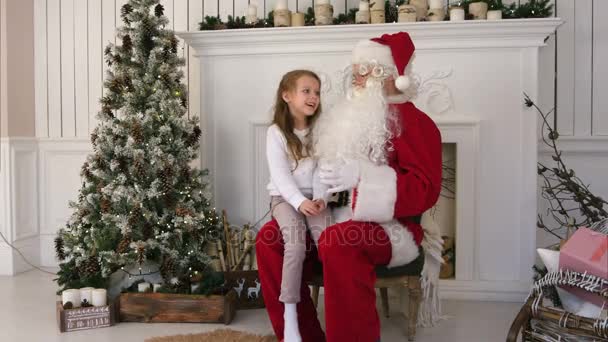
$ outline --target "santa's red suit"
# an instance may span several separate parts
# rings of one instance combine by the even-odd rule
[[[424,234],[417,218],[436,203],[441,189],[441,140],[439,130],[431,119],[410,102],[391,104],[399,116],[400,134],[390,139],[391,148],[386,150],[386,163],[379,165],[371,162],[359,161],[359,181],[352,194],[350,219],[329,227],[321,234],[318,244],[318,257],[323,263],[326,334],[321,329],[306,281],[311,275],[311,264],[317,256],[313,247],[309,249],[304,268],[300,302],[297,308],[300,333],[304,342],[328,341],[333,342],[376,342],[380,337],[380,323],[376,308],[376,298],[374,285],[376,278],[375,269],[377,265],[398,266],[406,264],[417,258]],[[256,250],[259,273],[265,304],[275,332],[280,341],[283,337],[283,303],[279,302],[283,254],[284,248],[277,222],[273,220],[262,227],[256,239]],[[413,52],[413,43],[410,51],[406,51],[405,59],[399,60],[399,46],[390,46],[394,60],[401,76]],[[381,39],[390,40],[391,36],[384,35]]]

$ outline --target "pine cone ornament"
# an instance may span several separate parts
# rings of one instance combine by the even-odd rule
[[[104,196],[103,196],[100,202],[100,206],[102,214],[103,213],[109,213],[111,209],[111,202]]]
[[[90,138],[93,146],[95,149],[97,146],[97,140],[99,136],[98,135],[98,129],[96,128],[91,134]]]
[[[130,227],[136,227],[139,222],[141,218],[142,213],[139,204],[136,204],[134,208],[131,211],[128,219],[128,223]]]
[[[154,230],[152,225],[148,223],[145,223],[142,229],[143,240],[147,240],[153,237],[154,235]]]
[[[166,165],[160,175],[161,184],[162,186],[162,190],[165,194],[166,195],[172,191],[173,187],[172,180],[173,176],[173,172],[172,168],[168,165]]]
[[[93,275],[97,274],[100,270],[100,266],[95,256],[90,256],[84,263],[84,265],[82,265],[81,269],[85,274],[89,275]]]
[[[123,253],[127,253],[129,251],[131,242],[132,242],[130,235],[126,234],[128,235],[123,236],[122,240],[120,242],[117,247],[117,252],[123,254]]]
[[[137,261],[140,265],[144,263],[145,259],[145,250],[144,246],[141,246],[141,245],[137,247]]]
[[[88,162],[85,162],[82,167],[81,170],[81,176],[89,180],[93,178],[93,174],[91,173],[90,168]]]
[[[134,140],[137,144],[142,144],[144,139],[143,131],[141,125],[137,120],[133,120],[130,133]]]
[[[188,146],[193,146],[197,144],[198,143],[202,133],[202,132],[200,128],[201,127],[195,126],[187,141]]]
[[[185,216],[192,216],[194,215],[192,211],[188,208],[182,207],[183,206],[178,206],[175,211],[176,211],[176,215],[184,217]]]
[[[134,166],[136,173],[137,176],[140,180],[144,178],[146,173],[146,170],[143,162],[141,159],[137,159],[134,164]]]
[[[160,4],[157,4],[154,9],[154,12],[156,17],[160,17],[163,16],[164,12],[164,6]]]
[[[174,36],[173,35],[170,39],[171,51],[174,55],[175,54],[177,53],[178,45],[178,41],[176,37]]]
[[[64,249],[64,241],[62,237],[61,236],[57,236],[54,241],[56,254],[58,260],[61,261],[65,260],[66,257]]]
[[[108,117],[109,118],[114,118],[114,115],[109,105],[103,105],[102,108],[102,113]]]
[[[133,12],[133,8],[130,4],[126,3],[128,4],[123,5],[121,9],[121,16],[124,22],[128,25],[130,24],[130,20],[128,19],[128,15]]]
[[[162,263],[160,267],[160,273],[163,278],[168,283],[175,273],[176,269],[176,265],[173,259],[169,257],[165,256]]]

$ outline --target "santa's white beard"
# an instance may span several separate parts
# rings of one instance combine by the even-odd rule
[[[385,151],[388,142],[391,137],[390,123],[394,116],[388,110],[381,83],[368,82],[365,88],[353,89],[349,96],[336,104],[326,112],[322,113],[317,121],[313,132],[314,150],[315,156],[320,159],[322,163],[331,163],[343,161],[347,159],[365,159],[379,165],[386,162]]]

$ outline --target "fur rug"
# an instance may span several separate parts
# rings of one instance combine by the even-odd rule
[[[147,342],[276,342],[277,340],[275,336],[271,335],[266,336],[256,335],[238,331],[226,329],[220,329],[211,332],[196,334],[156,337],[144,340]]]

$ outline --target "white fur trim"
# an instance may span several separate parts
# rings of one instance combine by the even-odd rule
[[[392,254],[391,259],[387,267],[391,268],[392,267],[401,266],[409,263],[416,259],[419,255],[419,247],[415,242],[413,235],[407,228],[396,220],[392,220],[392,221],[380,224],[383,228],[389,237],[391,242]]]
[[[408,89],[411,83],[409,77],[404,75],[405,76],[399,76],[395,81],[395,87],[401,91]]]
[[[397,178],[394,169],[386,165],[382,165],[378,166],[366,161],[360,161],[360,180],[357,189],[357,194],[353,211],[353,220],[358,221],[379,222],[377,223],[387,222],[393,219],[395,205],[397,197],[396,189],[397,185]]]
[[[381,64],[389,66],[395,66],[391,50],[388,46],[369,40],[363,40],[358,42],[354,48],[352,54],[352,64],[368,63],[373,60],[374,60]]]

